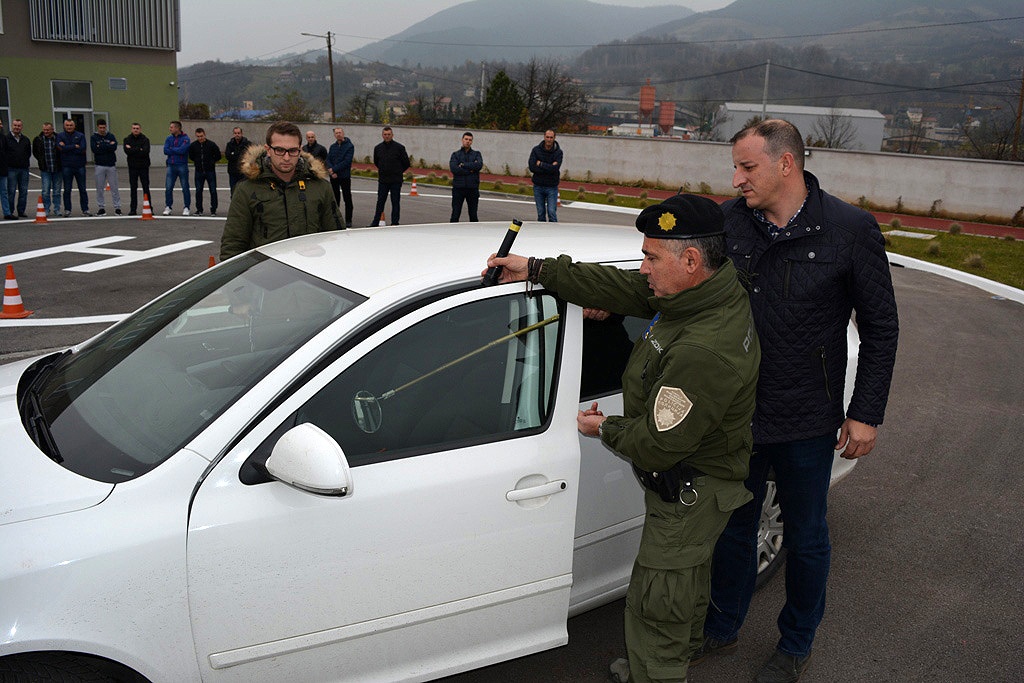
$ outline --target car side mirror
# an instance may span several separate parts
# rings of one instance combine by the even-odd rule
[[[265,464],[268,473],[275,479],[301,490],[320,495],[343,497],[349,495],[352,490],[351,470],[341,447],[330,435],[312,423],[303,423],[289,430],[278,440]]]

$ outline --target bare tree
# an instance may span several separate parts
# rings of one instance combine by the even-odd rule
[[[850,116],[842,113],[839,109],[832,107],[828,113],[818,117],[814,124],[810,135],[811,141],[811,146],[835,149],[852,149],[856,138],[856,129]]]
[[[693,109],[697,120],[697,128],[696,135],[698,140],[718,141],[721,137],[720,127],[724,122],[724,118],[720,104],[711,101],[706,95],[701,94],[697,100]]]
[[[588,115],[588,97],[582,86],[571,79],[556,62],[548,60],[542,61],[535,58],[521,68],[516,84],[522,97],[524,106],[528,113],[531,130],[540,131],[549,129],[562,130],[576,130],[585,129]]]

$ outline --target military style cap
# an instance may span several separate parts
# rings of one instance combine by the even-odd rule
[[[638,230],[649,237],[667,239],[692,239],[724,234],[724,217],[717,203],[704,197],[690,194],[679,194],[667,199],[662,203],[645,208],[638,216],[635,223]]]

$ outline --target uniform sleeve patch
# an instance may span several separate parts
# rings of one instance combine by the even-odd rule
[[[693,402],[689,398],[681,389],[667,386],[662,386],[659,390],[655,401],[654,410],[655,424],[659,432],[667,431],[679,425],[687,416],[693,406]]]

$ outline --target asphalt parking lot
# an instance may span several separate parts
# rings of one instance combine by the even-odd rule
[[[1019,626],[1024,609],[1020,563],[1024,553],[1024,515],[1019,501],[1024,462],[1015,451],[1024,440],[1024,364],[1021,359],[1024,305],[939,276],[903,268],[893,269],[901,323],[901,340],[890,404],[877,448],[833,491],[829,516],[834,550],[827,609],[804,682],[917,681],[1018,681],[1024,671],[1024,641]],[[108,325],[94,316],[121,316],[205,267],[218,250],[223,218],[163,217],[162,189],[157,191],[156,221],[122,217],[56,219],[44,224],[14,220],[0,223],[0,266],[13,262],[24,304],[36,313],[22,323],[0,326],[0,361],[85,340]],[[607,664],[622,653],[621,601],[570,620],[568,646],[447,679],[461,682],[506,680],[607,681]],[[748,680],[772,651],[777,635],[773,623],[784,594],[783,578],[777,577],[757,595],[736,653],[701,665],[691,672],[690,683],[719,683]],[[447,221],[450,190],[420,186],[420,197],[403,197],[403,223]],[[534,214],[532,197],[483,200],[480,209],[481,220],[531,219]],[[618,224],[632,231],[632,217],[565,205],[560,219]],[[368,223],[374,201],[375,181],[355,179],[356,225]],[[227,214],[226,176],[221,194],[221,214]],[[152,169],[153,180],[163,179],[162,169]]]

